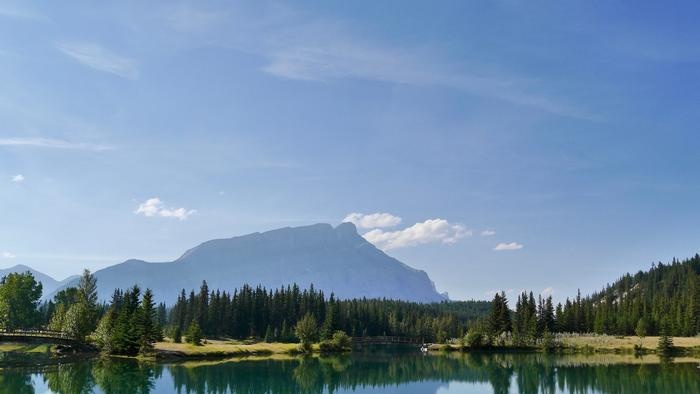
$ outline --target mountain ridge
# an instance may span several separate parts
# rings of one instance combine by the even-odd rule
[[[205,279],[210,288],[232,291],[244,284],[261,285],[270,289],[293,284],[306,287],[311,285],[329,294],[333,293],[339,298],[389,298],[422,302],[433,302],[445,300],[446,296],[437,292],[434,284],[425,271],[415,269],[386,254],[360,236],[352,223],[343,223],[335,227],[324,223],[298,227],[288,227],[227,238],[209,240],[187,250],[178,258],[170,262],[156,263],[133,259],[94,272],[98,280],[99,299],[108,300],[115,288],[126,288],[136,284],[143,288],[152,288],[157,301],[172,303],[182,289],[197,289]],[[74,281],[62,287],[74,285]]]
[[[53,294],[57,289],[75,281],[78,276],[74,275],[68,277],[62,280],[58,280],[45,273],[36,270],[23,264],[17,264],[17,265],[7,268],[0,269],[0,278],[1,278],[11,273],[16,273],[31,272],[38,282],[42,283],[43,293],[44,295]]]

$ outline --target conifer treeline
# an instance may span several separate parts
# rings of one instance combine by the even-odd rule
[[[298,320],[309,312],[319,323],[322,339],[327,339],[337,330],[341,330],[352,336],[377,336],[382,335],[419,337],[429,341],[440,341],[462,335],[470,322],[487,313],[491,303],[485,301],[447,302],[427,304],[390,300],[367,299],[339,300],[332,294],[328,297],[311,286],[303,291],[296,284],[271,291],[259,286],[254,288],[246,285],[231,294],[217,290],[211,292],[204,281],[198,293],[192,291],[188,294],[183,290],[170,312],[169,324],[171,328],[187,329],[192,322],[196,322],[208,337],[229,337],[241,339],[251,337],[264,338],[269,341],[295,341],[293,329]]]
[[[579,295],[576,300],[565,303],[558,315],[563,331],[592,332],[625,335],[633,335],[640,320],[644,322],[650,335],[658,335],[665,323],[671,334],[677,336],[695,336],[700,330],[700,254],[682,261],[674,260],[669,264],[656,264],[647,272],[640,271],[634,275],[628,274],[603,290],[581,300]]]
[[[582,299],[580,291],[575,299],[568,299],[554,308],[551,297],[535,299],[532,293],[518,295],[513,315],[503,312],[508,310],[508,301],[503,293],[496,295],[492,303],[493,307],[487,323],[489,334],[498,335],[504,332],[512,332],[514,338],[539,338],[546,332],[592,333],[618,335],[635,335],[640,326],[647,335],[659,335],[662,330],[673,336],[696,336],[700,331],[700,255],[696,254],[693,258],[682,261],[674,260],[669,264],[656,264],[647,272],[641,271],[634,275],[628,274],[603,290]]]

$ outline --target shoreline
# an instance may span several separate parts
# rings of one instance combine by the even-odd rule
[[[302,356],[307,355],[323,355],[355,353],[356,349],[327,352],[322,352],[318,344],[313,345],[310,353],[300,352],[298,343],[268,343],[264,342],[248,343],[232,340],[209,340],[200,346],[183,343],[156,342],[152,356],[109,356],[164,362],[183,361],[238,359],[250,358],[261,359],[270,359]],[[548,351],[536,346],[524,347],[485,347],[472,349],[455,344],[433,344],[428,347],[428,353],[470,353],[493,354],[526,353],[551,353],[557,355],[633,355],[640,356],[649,355],[656,356],[656,337],[645,338],[643,352],[635,352],[634,345],[639,343],[639,339],[634,337],[588,336],[578,336],[559,340],[555,349]],[[54,345],[35,343],[2,343],[0,347],[0,352],[15,356],[28,355],[35,357],[46,356],[57,362],[68,359],[83,359],[99,357],[99,353],[78,351],[66,354],[56,353]],[[674,349],[671,357],[687,357],[700,360],[700,337],[674,337]]]

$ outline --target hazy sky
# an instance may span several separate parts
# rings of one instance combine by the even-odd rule
[[[0,4],[0,268],[23,263],[59,278],[133,258],[155,261],[171,260],[201,241],[282,227],[324,222],[338,224],[350,214],[366,238],[413,267],[426,270],[440,289],[455,298],[487,298],[493,290],[551,292],[558,298],[593,290],[629,271],[648,268],[653,261],[689,256],[700,250],[700,28],[697,2],[652,5],[641,2],[402,1],[272,2],[120,2],[97,8],[94,2],[50,2],[45,9],[22,2]]]

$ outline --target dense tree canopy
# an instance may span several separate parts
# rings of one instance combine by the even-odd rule
[[[169,324],[172,330],[177,326],[183,333],[194,320],[207,336],[241,338],[254,337],[277,341],[297,341],[294,329],[298,321],[305,315],[309,314],[319,323],[320,339],[329,339],[335,331],[341,330],[352,336],[370,336],[385,335],[418,337],[433,341],[459,336],[465,331],[468,323],[488,313],[490,303],[485,301],[449,302],[426,304],[390,300],[368,299],[338,300],[331,294],[329,298],[312,287],[303,291],[298,285],[272,290],[261,287],[254,288],[246,285],[232,294],[210,290],[204,281],[198,293],[182,291],[177,302],[170,311]]]
[[[37,282],[34,277],[29,271],[25,273],[12,273],[4,277],[0,281],[0,328],[7,330],[30,328],[35,327],[41,320],[41,316],[37,309],[42,292],[42,287],[41,283]]]

